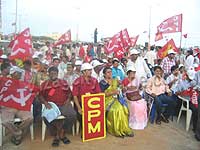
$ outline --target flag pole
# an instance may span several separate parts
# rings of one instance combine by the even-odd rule
[[[18,10],[18,0],[16,0],[16,7],[15,20],[15,36],[17,32],[17,22]]]
[[[149,7],[149,28],[148,41],[149,39],[148,44],[148,51],[150,51],[150,42],[151,28],[151,4]]]

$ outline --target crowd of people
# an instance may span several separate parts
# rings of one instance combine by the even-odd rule
[[[141,50],[132,48],[121,58],[116,58],[110,54],[104,54],[103,46],[100,43],[97,47],[92,44],[65,46],[61,48],[52,49],[48,41],[44,47],[35,47],[33,58],[20,61],[10,61],[6,55],[1,55],[1,77],[7,77],[16,79],[33,84],[41,88],[33,102],[33,115],[29,112],[1,106],[2,123],[13,135],[11,141],[18,146],[22,140],[24,128],[27,128],[32,122],[36,123],[41,117],[42,104],[48,109],[52,108],[51,102],[55,103],[63,116],[65,116],[64,122],[56,119],[49,123],[44,117],[44,120],[50,132],[53,137],[52,146],[58,146],[61,141],[65,144],[69,144],[70,142],[65,133],[70,131],[76,120],[79,121],[82,129],[82,113],[81,96],[87,93],[93,94],[102,92],[105,93],[106,116],[106,122],[107,132],[112,135],[121,138],[134,136],[133,129],[140,130],[144,129],[147,125],[148,121],[147,104],[143,94],[147,93],[154,97],[154,102],[156,109],[156,124],[161,125],[162,122],[169,123],[169,117],[177,115],[179,111],[182,102],[178,97],[179,95],[187,97],[192,111],[193,130],[196,138],[200,142],[200,109],[198,93],[200,89],[200,77],[198,53],[194,54],[192,49],[187,50],[186,55],[182,54],[177,54],[173,49],[169,50],[166,57],[160,61],[157,57],[155,48],[151,46],[151,50],[143,54]],[[23,120],[21,124],[14,124],[13,117],[19,117]],[[185,93],[189,88],[192,92]],[[192,96],[196,91],[197,97]],[[166,105],[165,110],[162,109],[163,105]],[[75,107],[72,107],[72,101]]]

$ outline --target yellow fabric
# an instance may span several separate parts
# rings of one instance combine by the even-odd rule
[[[107,113],[107,117],[106,121],[107,125],[107,129],[108,133],[109,133],[116,136],[124,136],[129,135],[133,133],[131,128],[129,128],[128,118],[129,112],[128,113],[128,108],[120,104],[117,98],[113,98],[113,96],[106,96],[106,108],[109,109]],[[109,92],[117,89],[118,84],[117,80],[113,80],[111,85],[105,90],[105,92]]]

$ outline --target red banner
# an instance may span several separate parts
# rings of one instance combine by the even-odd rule
[[[82,120],[83,130],[82,128],[83,136],[83,142],[97,139],[105,138],[106,134],[105,117],[105,94],[103,93],[99,93],[101,94],[87,94],[82,96],[82,110],[83,108]]]
[[[163,21],[157,28],[157,33],[171,33],[178,32],[182,32],[182,14],[178,14],[180,15],[176,15],[169,18]]]
[[[176,52],[179,53],[179,50],[176,46],[173,39],[172,39],[166,43],[162,48],[158,50],[157,54],[160,59],[161,59],[167,56],[168,50],[172,49]]]
[[[20,59],[25,60],[27,58],[31,58],[33,54],[32,47],[32,40],[30,32],[30,30],[31,29],[27,28],[18,35],[17,35],[13,41],[11,41],[8,47],[10,47],[12,49],[11,54],[9,57],[9,59],[13,60],[14,59]]]
[[[0,106],[4,106],[14,108],[21,110],[23,110],[30,111],[32,103],[35,97],[35,92],[36,94],[37,90],[35,86],[31,84],[10,78],[0,78],[1,82],[0,83]]]
[[[71,42],[71,30],[69,30],[61,36],[58,40],[59,41],[56,41],[53,45],[53,47],[55,47],[59,45],[65,44],[69,42]]]
[[[116,52],[123,47],[122,42],[122,37],[123,39],[122,35],[122,31],[121,31],[115,35],[106,43],[105,48],[106,53],[109,54],[113,52]]]
[[[132,37],[130,38],[131,42],[131,47],[134,47],[135,46],[137,41],[139,37],[139,35],[138,35],[134,37]]]
[[[123,48],[127,51],[128,51],[131,45],[131,40],[128,33],[127,29],[123,29],[125,30],[122,30],[122,34],[123,38],[122,37]]]

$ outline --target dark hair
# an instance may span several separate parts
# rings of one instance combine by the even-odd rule
[[[125,60],[126,61],[128,60],[126,58],[122,58],[121,60],[122,64]]]
[[[53,57],[53,62],[57,60],[59,61],[61,60],[57,57],[55,57],[54,59]]]
[[[10,68],[10,64],[8,63],[2,63],[1,66],[1,71],[3,71],[3,70],[8,68],[9,66]]]
[[[171,72],[172,72],[179,68],[177,65],[175,65],[171,67]]]
[[[103,74],[105,74],[107,70],[111,70],[111,68],[109,67],[105,67],[103,70]]]
[[[49,72],[54,71],[58,73],[58,68],[54,66],[53,66],[48,69],[48,73],[51,73]]]
[[[187,50],[187,52],[189,55],[193,55],[193,50]]]
[[[23,64],[26,65],[24,64],[31,66],[32,64],[30,60],[25,60]]]
[[[157,69],[163,70],[162,69],[160,66],[155,66],[154,69],[155,72]]]
[[[115,59],[112,61],[112,65],[113,64],[116,62],[120,63],[119,62],[119,61]]]

